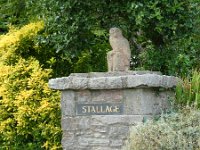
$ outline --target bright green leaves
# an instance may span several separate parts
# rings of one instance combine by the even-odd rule
[[[178,85],[176,89],[176,100],[177,106],[182,106],[180,107],[187,106],[193,106],[197,108],[200,108],[200,72],[196,70],[194,70],[190,79],[186,78],[183,81],[183,82]]]

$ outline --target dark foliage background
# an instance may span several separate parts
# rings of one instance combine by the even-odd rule
[[[1,0],[1,6],[0,31],[5,34],[8,30],[7,25],[10,24],[20,26],[36,20],[45,20],[45,28],[38,36],[35,40],[38,46],[37,49],[30,47],[21,53],[25,56],[35,56],[45,68],[52,68],[54,71],[54,76],[65,76],[73,72],[107,71],[106,60],[106,52],[111,50],[108,40],[108,32],[109,28],[115,26],[119,27],[123,30],[125,37],[130,41],[132,52],[132,69],[142,69],[162,71],[165,74],[187,76],[192,68],[199,68],[200,51],[199,46],[199,4],[199,0],[174,0],[170,1],[164,0],[146,0],[142,1],[120,0],[95,1],[63,0],[58,1],[52,0],[33,0],[23,1],[15,0],[11,1],[5,0]]]

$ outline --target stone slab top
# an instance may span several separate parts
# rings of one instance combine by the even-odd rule
[[[102,77],[112,77],[121,76],[132,75],[136,75],[151,74],[155,74],[162,75],[162,73],[158,71],[130,71],[122,72],[118,72],[114,71],[116,72],[98,72],[82,73],[71,73],[70,76],[77,77],[85,77],[89,78]]]
[[[89,89],[93,90],[104,89],[117,89],[138,88],[163,88],[167,89],[175,87],[180,80],[179,78],[173,76],[169,76],[163,75],[159,72],[143,71],[129,71],[127,72],[102,72],[80,73],[73,73],[70,75],[71,76],[52,79],[49,80],[49,86],[51,89],[62,90],[80,90]]]

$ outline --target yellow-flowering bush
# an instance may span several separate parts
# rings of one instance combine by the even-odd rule
[[[22,49],[28,45],[29,44],[27,40],[27,43],[23,43],[22,44],[23,40],[30,39],[32,39],[39,31],[43,29],[44,25],[44,23],[42,22],[37,22],[35,23],[31,23],[27,25],[26,25],[20,29],[16,29],[11,26],[10,29],[10,31],[5,35],[1,35],[0,38],[0,62],[3,62],[7,64],[12,64],[16,62],[19,58],[20,57],[19,52],[16,52],[16,51],[19,47]],[[30,40],[29,41],[30,43]]]
[[[0,44],[0,48],[6,48],[11,46],[14,45],[18,44],[22,38],[34,36],[36,35],[38,31],[39,31],[44,27],[44,23],[41,21],[42,22],[31,23],[22,27],[21,29],[15,29],[14,27],[10,26],[10,28],[9,32],[5,35],[1,35],[0,38],[1,42]]]
[[[21,41],[25,39],[30,39],[38,34],[36,33],[43,28],[43,23],[39,22],[27,25],[18,30],[14,29],[7,34],[0,37],[0,107],[0,149],[15,149],[27,149],[25,150],[32,149],[60,149],[61,132],[60,125],[60,114],[59,93],[49,89],[47,83],[52,70],[42,69],[39,63],[36,59],[31,57],[26,59],[17,54],[15,50],[22,46]]]

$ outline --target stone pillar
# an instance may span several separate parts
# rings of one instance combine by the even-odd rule
[[[129,127],[135,124],[153,116],[168,108],[169,104],[169,100],[173,99],[174,93],[172,89],[176,86],[177,81],[176,77],[162,75],[158,72],[140,72],[131,71],[127,72],[96,73],[82,73],[72,74],[68,77],[56,78],[49,81],[50,88],[60,90],[62,93],[61,99],[62,123],[63,136],[62,139],[62,146],[64,150],[121,150],[124,145],[129,135]]]

